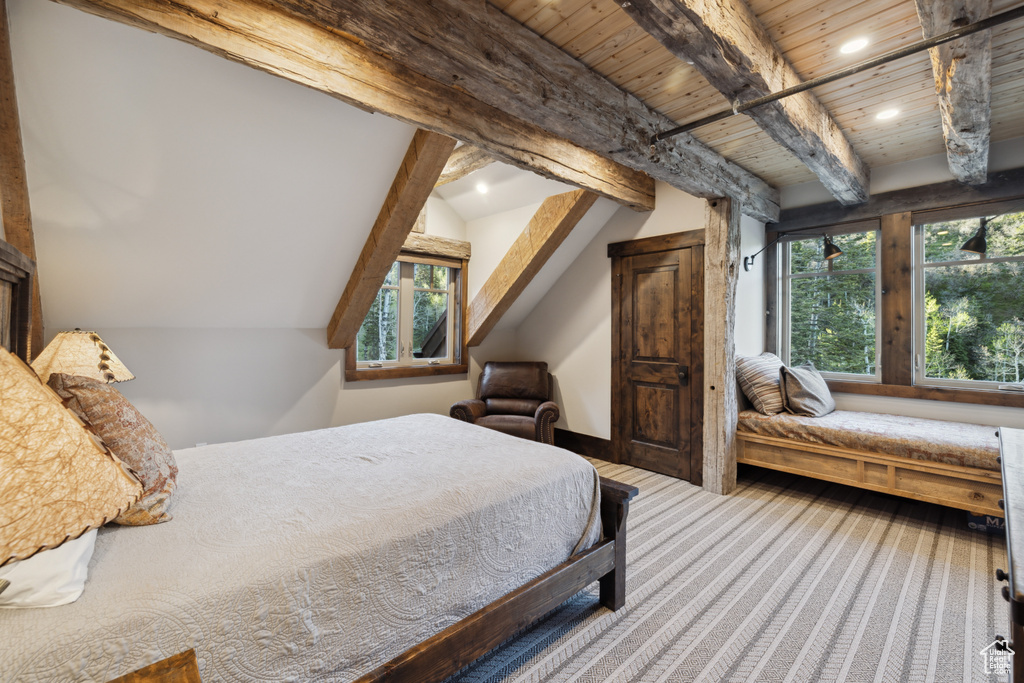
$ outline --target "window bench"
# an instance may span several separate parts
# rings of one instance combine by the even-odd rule
[[[966,510],[975,514],[1003,515],[997,503],[1002,497],[1002,480],[998,461],[999,447],[995,427],[892,415],[846,411],[836,411],[819,419],[785,414],[767,416],[752,410],[744,410],[739,414],[737,462],[744,463]]]

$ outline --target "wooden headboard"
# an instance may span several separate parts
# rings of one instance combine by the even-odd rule
[[[30,362],[30,337],[32,317],[32,297],[35,263],[8,243],[0,240],[0,344],[23,359],[26,363]]]

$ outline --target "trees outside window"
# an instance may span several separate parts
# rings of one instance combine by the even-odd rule
[[[835,377],[852,376],[862,379],[878,378],[878,327],[877,230],[835,235],[833,240],[843,253],[835,259],[824,260],[822,235],[788,241],[783,250],[782,358],[788,366],[812,362],[819,371]]]
[[[460,269],[454,264],[435,259],[418,259],[403,257],[394,263],[364,320],[356,338],[355,351],[357,367],[379,368],[450,364],[457,362],[453,352],[462,333],[459,326],[458,287]]]
[[[917,277],[917,346],[915,383],[924,385],[993,387],[1002,384],[1014,384],[1024,381],[1024,211],[991,216],[918,225],[915,265]],[[963,252],[958,248],[979,230],[984,220],[988,247],[985,255]]]

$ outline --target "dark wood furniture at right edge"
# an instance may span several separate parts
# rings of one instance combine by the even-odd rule
[[[630,500],[639,492],[636,487],[601,477],[600,481],[603,537],[598,544],[572,557],[558,566],[524,585],[358,679],[355,683],[418,683],[441,680],[458,671],[534,622],[596,580],[600,584],[599,601],[611,610],[619,610],[625,602],[626,546],[626,523]]]
[[[1001,582],[1008,581],[1002,592],[1010,607],[1010,646],[1015,652],[1011,659],[1012,669],[1010,683],[1024,683],[1024,429],[999,428],[1002,477],[1004,494],[1003,503],[1005,523],[1008,571],[997,570],[996,578]]]

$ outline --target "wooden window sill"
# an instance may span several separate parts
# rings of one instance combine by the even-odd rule
[[[1024,394],[1004,391],[991,391],[941,387],[931,387],[828,380],[827,384],[831,392],[885,396],[989,405],[1024,408]]]
[[[346,368],[345,375],[346,382],[359,381],[447,375],[454,374],[464,374],[468,372],[468,364],[447,364],[449,365],[425,366],[407,366],[384,368]]]

